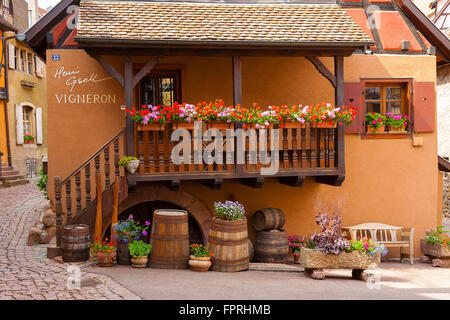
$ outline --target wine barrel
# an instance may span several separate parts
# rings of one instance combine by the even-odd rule
[[[216,217],[212,219],[208,242],[209,249],[215,254],[212,260],[212,269],[216,271],[229,272],[233,272],[247,270],[249,266],[249,253],[248,244],[247,221],[246,219],[234,221],[227,221]]]
[[[249,237],[248,241],[249,255],[249,262],[253,261],[254,255],[254,247],[253,243]]]
[[[117,264],[122,265],[131,265],[131,257],[128,245],[129,244],[122,241],[121,240],[118,244],[117,249]]]
[[[62,258],[64,262],[80,262],[85,261],[89,259],[90,249],[90,243],[89,226],[82,224],[78,224],[76,225],[68,225],[64,226],[62,231],[61,238],[61,244]]]
[[[284,214],[282,210],[277,208],[265,208],[254,213],[252,220],[252,224],[257,231],[267,231],[275,229],[280,229],[284,226],[285,222],[285,218]]]
[[[271,231],[261,231],[257,232],[255,244],[255,260],[261,262],[286,262],[288,259],[289,247],[288,236],[284,230],[273,230]]]
[[[189,239],[188,216],[187,211],[170,209],[159,209],[154,211],[150,241],[152,248],[148,264],[151,268],[164,269],[187,269],[189,258]]]

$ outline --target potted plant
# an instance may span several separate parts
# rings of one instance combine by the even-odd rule
[[[215,202],[214,204],[216,215],[212,220],[208,241],[209,247],[214,254],[212,260],[213,266],[213,270],[228,272],[240,271],[248,269],[249,262],[248,243],[247,222],[245,214],[244,206],[238,202],[228,201],[222,202]]]
[[[291,235],[293,236],[288,236],[289,246],[289,247],[293,254],[294,259],[294,263],[299,264],[300,262],[300,250],[301,248],[306,246],[307,240],[305,237],[301,237],[296,235]]]
[[[125,111],[130,114],[131,118],[137,123],[137,131],[164,131],[167,125],[165,125],[172,116],[171,107],[157,106],[148,105],[148,106],[143,105],[141,109],[136,111],[135,107],[130,108]]]
[[[118,243],[117,250],[117,258],[118,264],[128,265],[131,264],[131,257],[129,249],[128,244],[134,240],[140,240],[140,238],[148,235],[147,231],[150,225],[150,221],[145,221],[144,225],[139,225],[139,222],[134,221],[132,214],[125,220],[120,221],[113,226],[114,230],[116,234]]]
[[[450,267],[450,237],[447,235],[448,231],[443,230],[444,226],[436,226],[436,229],[426,231],[426,239],[421,239],[420,244],[421,249],[424,254],[432,257],[433,261],[433,265],[436,265],[438,263],[434,259],[439,259],[444,260],[446,266]]]
[[[26,133],[24,136],[24,143],[27,144],[33,144],[34,140],[34,138],[30,133]]]
[[[215,256],[214,255],[208,248],[200,244],[193,244],[190,246],[192,254],[190,256],[189,264],[191,271],[202,272],[207,272],[211,266],[211,258]]]
[[[118,163],[120,166],[125,167],[130,174],[134,174],[139,166],[140,162],[136,157],[130,156],[124,156]]]
[[[97,237],[92,245],[90,251],[93,256],[97,259],[99,266],[104,267],[111,267],[113,264],[113,262],[116,258],[116,243],[112,241],[108,243],[108,238],[105,239],[105,241],[100,241]]]
[[[342,220],[340,216],[336,215],[330,218],[327,214],[322,214],[318,213],[315,220],[320,227],[321,232],[314,234],[311,238],[311,243],[306,246],[301,248],[300,253],[301,262],[305,269],[305,275],[317,279],[325,279],[323,269],[352,269],[352,276],[356,279],[365,279],[363,271],[368,269],[371,264],[379,265],[381,256],[387,255],[387,250],[385,246],[374,242],[368,239],[360,240],[352,242],[342,237],[342,233],[341,228]]]
[[[148,260],[148,256],[150,253],[152,249],[151,245],[146,243],[141,240],[134,240],[134,241],[128,244],[129,249],[132,257],[131,259],[131,263],[132,267],[137,268],[144,268],[147,266]]]
[[[367,132],[373,134],[381,133],[385,131],[386,118],[385,116],[380,114],[381,113],[370,112],[365,115],[365,120],[367,127]]]
[[[388,126],[389,132],[396,133],[406,133],[407,131],[405,130],[409,119],[407,115],[403,115],[401,114],[395,115],[391,113],[387,113],[386,116],[386,123]]]

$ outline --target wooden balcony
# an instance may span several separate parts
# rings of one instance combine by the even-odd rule
[[[315,176],[317,182],[333,185],[341,185],[345,175],[344,146],[344,124],[333,127],[318,127],[310,123],[301,126],[300,124],[276,125],[268,131],[266,142],[270,163],[264,162],[259,153],[265,142],[259,138],[259,130],[255,130],[256,136],[251,139],[247,129],[243,131],[248,133],[240,141],[235,136],[233,143],[225,143],[226,129],[238,129],[243,127],[241,123],[221,124],[203,123],[201,130],[202,135],[209,129],[219,129],[223,136],[223,163],[207,164],[203,159],[203,154],[212,141],[203,141],[198,149],[202,151],[201,161],[195,161],[193,149],[195,145],[193,127],[185,127],[190,134],[188,143],[193,151],[189,153],[189,162],[178,164],[174,163],[171,158],[172,149],[180,142],[172,142],[171,137],[174,130],[178,128],[178,124],[170,124],[144,127],[140,126],[135,127],[135,144],[136,156],[140,161],[140,165],[136,173],[132,175],[128,174],[129,187],[134,188],[138,182],[153,181],[168,181],[172,189],[177,189],[182,180],[207,180],[213,188],[219,189],[224,179],[242,179],[243,183],[260,188],[265,178],[279,178],[281,183],[296,186],[301,186],[306,176]],[[272,129],[279,129],[278,152],[272,154],[270,137]],[[278,162],[278,167],[275,173],[265,174],[262,168],[269,168]],[[239,143],[245,148],[241,155],[237,152]],[[255,150],[255,146],[258,152],[252,153],[248,150]],[[252,141],[256,144],[250,149]]]

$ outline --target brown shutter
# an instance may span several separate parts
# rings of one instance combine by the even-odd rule
[[[359,134],[361,132],[362,120],[362,113],[364,112],[362,104],[362,84],[359,82],[345,82],[344,85],[344,102],[345,106],[352,106],[358,108],[358,113],[354,121],[351,125],[346,126],[345,133],[355,133]]]
[[[413,119],[414,123],[413,127],[415,132],[433,132],[435,129],[436,95],[435,84],[434,82],[414,82],[413,89]]]

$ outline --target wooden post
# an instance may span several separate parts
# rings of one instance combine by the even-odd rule
[[[119,192],[120,180],[119,175],[115,177],[114,187],[113,208],[111,226],[111,241],[115,241],[114,242],[118,241],[117,236],[117,232],[115,232],[115,230],[113,226],[118,222],[118,212]]]
[[[60,247],[61,245],[62,222],[62,209],[61,196],[62,198],[61,191],[62,187],[61,186],[61,177],[59,176],[55,176],[54,180],[55,186],[55,198],[56,228],[56,243],[57,247]]]
[[[124,85],[125,103],[127,108],[130,108],[133,104],[133,81],[132,66],[131,55],[124,55]],[[126,151],[128,156],[135,156],[135,152],[134,129],[134,120],[132,119],[130,114],[127,114],[126,119],[126,131],[127,149]]]
[[[241,64],[241,57],[239,56],[234,56],[232,57],[233,67],[233,102],[235,107],[238,104],[242,104],[242,85]]]
[[[96,173],[95,177],[96,183],[96,189],[97,207],[95,223],[95,230],[94,239],[98,239],[99,241],[103,240],[101,239],[102,233],[102,184],[101,177],[100,173]]]

